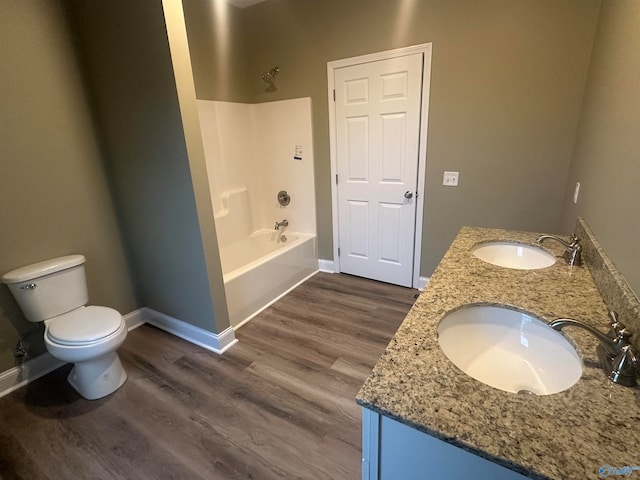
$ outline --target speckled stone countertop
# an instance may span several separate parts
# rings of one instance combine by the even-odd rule
[[[428,434],[532,478],[553,479],[579,479],[598,478],[599,466],[608,465],[616,467],[640,465],[640,390],[615,385],[608,381],[600,367],[596,352],[597,340],[581,329],[569,328],[563,332],[576,345],[584,363],[582,377],[574,386],[557,394],[541,396],[518,395],[495,389],[466,375],[445,356],[437,343],[437,325],[446,313],[463,305],[474,304],[504,305],[528,312],[547,322],[568,316],[605,331],[609,328],[606,308],[587,267],[568,267],[561,257],[562,248],[554,242],[546,242],[544,247],[558,257],[556,264],[543,269],[526,271],[501,268],[484,262],[471,255],[472,247],[481,242],[503,240],[535,245],[536,233],[463,227],[431,278],[428,286],[417,300],[358,394],[357,401],[362,406],[390,417]]]

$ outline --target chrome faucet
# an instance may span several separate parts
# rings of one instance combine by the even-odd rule
[[[541,244],[547,239],[551,239],[557,241],[565,247],[565,251],[563,257],[568,265],[574,266],[580,266],[582,263],[581,253],[583,249],[579,243],[581,241],[572,233],[570,237],[570,243],[554,235],[541,235],[537,238],[537,242]]]
[[[633,334],[623,325],[617,321],[617,316],[614,312],[610,312],[610,316],[612,320],[612,332],[605,334],[591,327],[576,320],[570,319],[558,319],[549,323],[550,327],[560,332],[566,326],[578,327],[587,331],[596,337],[600,343],[596,350],[602,367],[608,379],[614,383],[626,386],[632,386],[636,385],[636,378],[639,364],[637,356],[628,340]]]
[[[289,224],[288,220],[284,219],[283,221],[279,222],[276,221],[275,223],[274,230],[279,230],[281,226],[282,227],[287,227]]]

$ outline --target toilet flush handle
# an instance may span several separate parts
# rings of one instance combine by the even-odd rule
[[[20,289],[25,290],[31,290],[36,288],[38,286],[34,283],[30,283],[30,284],[23,285],[19,287]]]

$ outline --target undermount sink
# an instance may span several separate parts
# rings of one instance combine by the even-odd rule
[[[488,263],[498,266],[514,269],[528,270],[545,268],[551,266],[556,262],[556,258],[545,250],[539,247],[529,245],[507,242],[494,241],[476,245],[472,250],[472,254],[478,258]]]
[[[557,393],[570,388],[582,375],[582,362],[573,346],[562,334],[552,329],[544,322],[528,314],[502,307],[482,305],[474,305],[460,308],[445,315],[437,328],[439,345],[447,357],[459,368],[469,376],[492,387],[509,392],[542,395]]]

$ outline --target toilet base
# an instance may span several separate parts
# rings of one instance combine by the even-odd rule
[[[76,363],[67,377],[68,381],[80,395],[89,400],[95,400],[106,396],[112,393],[122,386],[127,379],[127,375],[116,352],[110,352],[110,353],[88,361]]]

